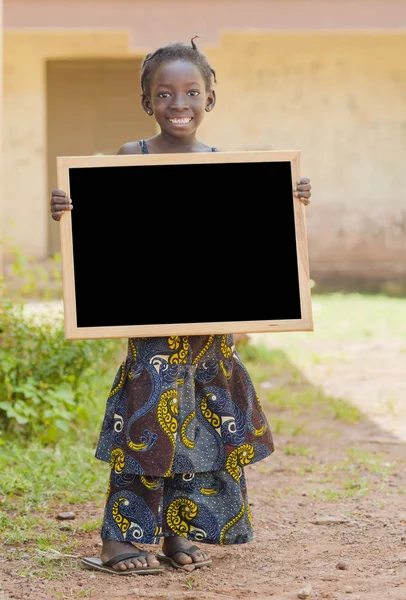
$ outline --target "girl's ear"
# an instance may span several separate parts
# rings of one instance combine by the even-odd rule
[[[214,107],[216,103],[216,97],[215,92],[214,90],[210,90],[206,100],[206,106],[205,108],[206,112],[210,112]]]
[[[145,112],[149,115],[153,115],[153,111],[151,102],[149,98],[150,97],[148,97],[144,95],[142,98],[142,106]]]

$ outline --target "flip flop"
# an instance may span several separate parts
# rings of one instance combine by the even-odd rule
[[[176,569],[180,569],[186,566],[188,567],[192,566],[196,569],[204,566],[208,566],[212,564],[212,559],[207,559],[202,561],[183,564],[177,562],[174,558],[175,555],[181,553],[185,554],[191,557],[192,553],[200,550],[197,546],[193,545],[188,548],[182,549],[178,549],[168,554],[163,553],[162,551],[158,552],[157,557],[160,563],[164,564],[168,564]]]
[[[133,552],[119,555],[103,563],[100,558],[83,558],[81,562],[89,569],[101,571],[116,575],[144,574],[155,574],[163,572],[165,568],[160,566],[136,567],[120,571],[112,568],[114,565],[123,560],[134,558],[138,558],[147,554],[141,551],[137,552]]]

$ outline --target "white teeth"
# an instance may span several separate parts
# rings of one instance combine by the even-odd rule
[[[188,124],[193,119],[189,118],[173,118],[168,120],[174,124]]]

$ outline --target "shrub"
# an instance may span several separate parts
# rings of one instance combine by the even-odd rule
[[[51,257],[41,261],[25,255],[21,249],[16,246],[6,246],[3,251],[8,254],[8,260],[4,266],[5,276],[2,285],[4,292],[8,298],[12,298],[18,301],[23,301],[35,298],[45,300],[49,300],[53,298],[61,298],[62,294],[61,259],[61,253],[56,253]]]
[[[14,303],[9,300],[2,300],[0,304],[0,426],[3,433],[38,439],[46,443],[52,442],[69,430],[81,427],[89,422],[94,414],[98,395],[103,396],[103,404],[109,390],[103,386],[103,377],[117,368],[118,355],[123,348],[123,340],[80,340],[70,341],[65,339],[62,315],[40,316],[27,313],[22,303]]]

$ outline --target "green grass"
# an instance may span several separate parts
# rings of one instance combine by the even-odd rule
[[[64,440],[55,447],[46,447],[33,443],[28,448],[20,442],[6,442],[7,452],[2,454],[0,460],[0,472],[2,473],[0,513],[0,538],[5,546],[35,540],[41,540],[41,534],[45,536],[46,544],[62,547],[69,538],[65,532],[60,531],[61,522],[56,519],[57,512],[74,509],[80,515],[80,506],[98,499],[102,506],[108,477],[108,465],[94,459],[94,450],[87,441]],[[95,522],[67,521],[73,527],[88,531],[96,527]]]
[[[399,461],[390,461],[385,453],[368,452],[364,450],[348,446],[344,451],[343,457],[339,462],[327,461],[322,464],[312,465],[299,465],[295,467],[296,472],[303,476],[307,476],[307,480],[316,486],[307,494],[311,498],[325,502],[334,502],[346,498],[361,497],[376,490],[384,490],[386,494],[394,493],[403,494],[404,489],[391,489],[387,483],[387,477],[396,470],[405,466]]]
[[[274,423],[277,433],[289,433],[296,436],[306,427],[305,423],[297,422],[297,418],[302,415],[306,415],[317,406],[325,414],[330,416],[334,419],[348,424],[356,424],[362,418],[362,414],[356,406],[343,399],[328,395],[321,389],[310,384],[290,358],[289,353],[260,346],[250,348],[248,353],[244,347],[240,353],[253,379],[256,383],[260,392],[260,400],[273,407]],[[296,418],[292,425],[292,416]]]
[[[277,435],[287,435],[293,437],[299,436],[306,431],[307,425],[306,421],[302,422],[292,421],[292,419],[286,417],[276,416],[271,415],[268,419],[270,427],[273,433]]]
[[[333,487],[333,482],[328,486],[322,486],[315,489],[307,495],[311,498],[325,502],[332,502],[346,498],[361,497],[369,493],[371,489],[371,484],[367,477],[362,479],[347,479],[342,482],[340,487]]]
[[[363,470],[367,472],[385,477],[395,470],[396,466],[387,460],[389,459],[384,454],[370,453],[357,448],[348,447],[346,451],[348,457],[347,466],[348,469],[359,470]]]
[[[287,444],[282,450],[284,454],[288,455],[289,456],[307,456],[311,453],[311,449],[300,445],[292,444]]]
[[[311,338],[317,340],[351,340],[351,342],[390,340],[402,340],[406,342],[406,303],[404,298],[394,298],[381,295],[372,296],[357,294],[337,294],[322,295],[324,296],[313,295],[312,302],[313,306],[314,332],[292,333],[295,338],[305,340]]]
[[[340,347],[340,343],[345,342],[356,344],[368,343],[389,340],[396,342],[404,342],[404,347],[406,352],[406,303],[404,298],[389,297],[381,295],[344,294],[336,293],[323,295],[312,294],[312,299],[314,330],[310,332],[275,332],[264,334],[259,333],[252,336],[255,344],[266,345],[271,342],[273,347],[289,352],[290,357],[300,358],[301,364],[334,363],[334,359],[345,360],[345,355]],[[326,341],[336,345],[335,349],[331,349],[326,353],[324,349],[316,350],[317,344]]]
[[[356,424],[362,418],[362,414],[358,408],[347,401],[340,398],[330,397],[332,396],[326,396],[326,401],[327,400],[325,408],[326,412],[332,416],[336,420],[338,420],[348,424]]]

